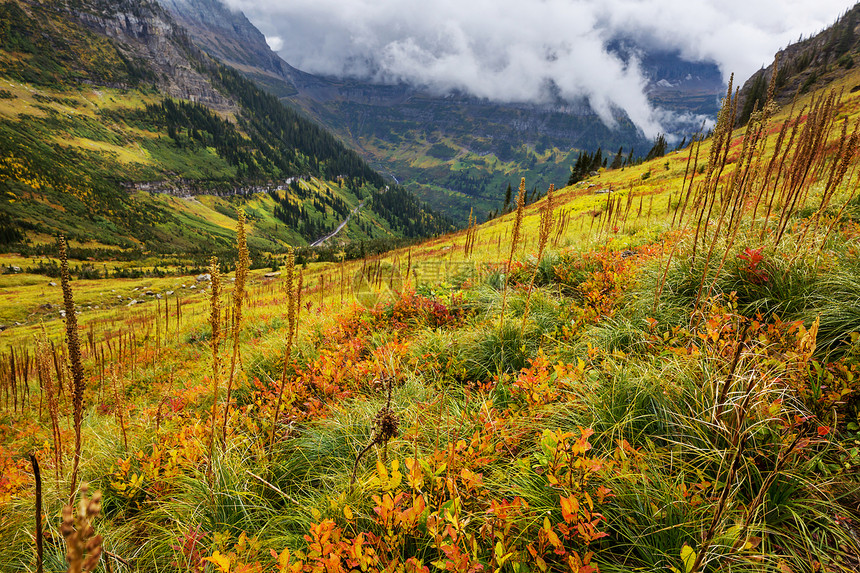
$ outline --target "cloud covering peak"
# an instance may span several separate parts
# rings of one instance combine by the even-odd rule
[[[231,8],[240,9],[264,33],[273,49],[292,65],[310,73],[369,79],[386,83],[403,82],[441,93],[459,91],[501,102],[546,102],[557,97],[570,101],[585,97],[605,122],[612,125],[616,110],[623,110],[648,137],[661,131],[665,112],[653,109],[643,92],[647,83],[635,57],[624,60],[606,49],[607,42],[617,37],[632,38],[644,45],[679,51],[686,60],[716,62],[726,78],[730,72],[743,79],[771,60],[776,51],[802,35],[807,36],[826,27],[853,4],[842,0],[590,0],[339,0],[225,0]]]

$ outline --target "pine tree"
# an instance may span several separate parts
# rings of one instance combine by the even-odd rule
[[[653,146],[646,156],[645,161],[664,156],[666,154],[667,144],[664,134],[661,133],[656,136],[654,145]]]
[[[624,147],[619,147],[619,149],[611,164],[611,169],[617,169],[622,167],[623,160],[623,156],[622,152]]]

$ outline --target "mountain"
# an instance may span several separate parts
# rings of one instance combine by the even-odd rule
[[[228,65],[239,70],[280,97],[295,95],[298,91],[290,78],[299,72],[291,67],[269,48],[262,33],[253,26],[242,13],[229,10],[218,0],[159,0],[160,4],[169,11],[178,24],[191,31],[195,43],[206,52]]]
[[[542,191],[551,183],[565,184],[578,151],[601,149],[614,155],[619,148],[643,157],[653,144],[619,111],[615,128],[607,127],[585,101],[574,102],[558,101],[546,105],[498,103],[458,93],[439,95],[404,85],[381,85],[355,79],[319,77],[296,70],[268,48],[264,37],[241,13],[230,10],[219,0],[158,0],[188,29],[197,47],[219,57],[268,90],[298,106],[339,135],[382,172],[458,220],[465,220],[472,208],[481,216],[500,206],[508,183],[516,187],[521,176]],[[683,61],[678,53],[651,49],[644,54],[630,40],[611,41],[609,48],[627,57],[635,51],[650,82],[648,92],[652,102],[675,112],[715,116],[724,86],[718,69],[714,64]]]
[[[245,206],[252,224],[251,246],[261,250],[281,250],[285,244],[305,244],[330,231],[362,204],[360,212],[345,228],[347,238],[421,236],[450,229],[449,222],[423,209],[417,199],[399,187],[391,186],[358,155],[330,133],[235,71],[194,46],[185,30],[159,4],[146,0],[74,0],[46,3],[31,0],[0,2],[0,191],[5,199],[0,205],[6,243],[22,241],[48,242],[58,231],[79,242],[167,251],[214,250],[232,243],[237,209]]]
[[[831,83],[849,74],[851,69],[860,62],[860,4],[856,4],[838,19],[833,25],[813,36],[790,45],[776,54],[776,69],[773,64],[760,70],[747,79],[741,90],[741,112],[737,121],[742,124],[748,120],[757,103],[759,107],[764,103],[775,68],[776,72],[774,100],[781,105],[787,104],[797,95],[806,93]]]
[[[634,53],[639,57],[641,67],[645,76],[649,81],[646,91],[650,101],[655,105],[680,115],[706,116],[715,119],[719,108],[719,101],[726,89],[718,66],[711,62],[690,62],[683,59],[678,52],[659,48],[649,48],[644,50],[634,41],[625,39],[609,42],[609,48],[626,60]],[[686,125],[669,126],[681,133],[691,125],[688,120]]]

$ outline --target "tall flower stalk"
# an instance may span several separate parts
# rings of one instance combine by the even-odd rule
[[[547,195],[540,212],[539,241],[537,257],[534,270],[533,270],[528,288],[524,312],[522,317],[521,332],[524,332],[526,322],[529,314],[530,304],[530,300],[534,284],[539,265],[542,258],[551,232],[553,228],[553,197],[555,189],[554,184],[550,184]]]
[[[210,304],[210,321],[211,331],[210,345],[213,361],[213,371],[212,386],[213,402],[210,425],[210,441],[209,445],[210,465],[210,475],[213,469],[212,460],[214,449],[214,440],[217,415],[217,410],[221,361],[219,350],[221,335],[221,284],[218,258],[213,256],[210,260],[210,279],[211,283]]]
[[[71,363],[72,383],[72,394],[75,440],[75,448],[71,481],[70,494],[73,498],[76,489],[81,450],[81,428],[85,385],[74,300],[70,282],[70,275],[68,263],[67,244],[64,236],[59,236],[58,245],[61,267],[61,281],[64,301],[66,329],[66,339],[69,359]]]
[[[239,339],[243,314],[243,304],[245,292],[245,286],[250,264],[249,253],[246,240],[245,221],[245,215],[244,210],[240,210],[238,215],[237,236],[237,245],[238,257],[235,275],[235,284],[233,292],[233,315],[232,332],[233,344],[229,376],[227,385],[226,400],[221,439],[222,444],[226,444],[227,432],[227,425],[230,411],[231,397],[236,364],[239,351]]]
[[[272,418],[272,426],[269,444],[270,449],[273,447],[276,435],[277,427],[286,381],[288,369],[290,362],[293,339],[296,332],[296,315],[297,299],[293,283],[295,271],[295,261],[292,249],[289,249],[287,256],[286,269],[286,288],[287,308],[288,330],[286,338],[286,345],[277,403]]]
[[[525,187],[525,178],[523,177],[520,184],[517,197],[517,207],[511,241],[509,255],[505,266],[504,275],[503,294],[500,315],[500,328],[503,327],[510,270],[513,258],[518,244],[520,232],[524,212],[526,188]]]

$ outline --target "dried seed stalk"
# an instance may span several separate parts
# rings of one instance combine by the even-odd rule
[[[41,328],[41,335],[36,339],[37,368],[47,403],[49,415],[51,419],[53,443],[55,475],[58,485],[62,471],[62,441],[59,422],[58,390],[55,386],[51,370],[54,353],[50,347],[46,331],[42,323]]]
[[[75,438],[75,449],[70,491],[70,495],[73,495],[76,488],[81,449],[81,430],[83,406],[85,385],[74,300],[71,287],[67,253],[67,245],[64,236],[59,236],[58,244],[61,266],[61,281],[64,301],[66,329],[66,337],[69,359],[71,361],[73,410]]]
[[[102,535],[95,535],[92,522],[100,513],[102,496],[101,492],[95,492],[89,500],[86,495],[88,488],[87,484],[81,484],[81,498],[76,512],[71,503],[65,506],[62,511],[62,523],[59,530],[65,539],[67,548],[66,557],[69,564],[68,573],[80,573],[93,571],[96,567],[102,552]]]

